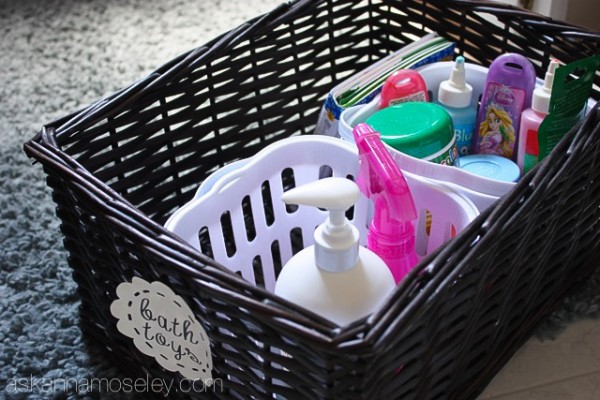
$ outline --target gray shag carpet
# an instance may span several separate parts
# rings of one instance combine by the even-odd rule
[[[274,8],[280,0],[249,0],[242,2],[215,0],[194,1],[190,0],[40,0],[0,1],[0,348],[0,398],[57,398],[61,399],[128,398],[124,392],[113,396],[96,388],[75,388],[74,382],[85,382],[95,377],[118,377],[117,370],[93,350],[84,346],[78,324],[78,301],[52,202],[41,167],[33,164],[22,151],[23,143],[33,137],[42,125],[76,110],[135,81],[176,56],[259,14]],[[551,339],[562,331],[567,324],[582,318],[597,318],[600,314],[600,269],[579,292],[566,300],[552,316],[540,326],[534,340]],[[60,386],[61,379],[72,383]]]

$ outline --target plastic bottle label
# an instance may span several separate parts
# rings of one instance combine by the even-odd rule
[[[422,91],[420,91],[400,98],[394,99],[389,101],[389,105],[391,106],[397,104],[407,102],[425,102],[427,101],[427,97],[426,92]]]
[[[516,156],[515,151],[517,143],[517,136],[520,119],[520,115],[524,105],[525,97],[525,91],[519,88],[510,87],[494,82],[490,82],[486,88],[485,103],[481,105],[482,113],[480,114],[475,151],[478,154],[493,154],[512,159]]]
[[[457,147],[456,143],[456,139],[454,139],[439,153],[437,155],[433,155],[433,158],[425,158],[429,161],[437,164],[454,166],[459,156]]]
[[[458,150],[460,155],[467,155],[471,153],[473,136],[475,126],[474,122],[469,124],[455,125],[454,128],[456,137],[457,145]]]
[[[524,162],[523,173],[527,172],[537,164],[539,160],[539,155],[538,132],[535,128],[527,130],[525,155],[524,158]]]

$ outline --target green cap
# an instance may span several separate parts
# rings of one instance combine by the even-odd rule
[[[437,104],[425,102],[404,102],[379,110],[368,118],[366,122],[376,131],[380,132],[382,141],[399,151],[421,159],[429,157],[440,151],[453,140],[455,135],[450,114]]]

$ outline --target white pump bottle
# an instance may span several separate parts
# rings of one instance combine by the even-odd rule
[[[349,179],[335,177],[322,179],[293,189],[283,194],[282,199],[288,204],[306,205],[327,209],[330,214],[326,221],[317,228],[314,233],[315,244],[304,249],[295,255],[282,269],[275,286],[275,294],[306,308],[342,326],[368,315],[377,310],[395,287],[395,280],[389,269],[379,256],[359,244],[359,231],[345,218],[345,211],[357,201],[360,195],[359,187]]]

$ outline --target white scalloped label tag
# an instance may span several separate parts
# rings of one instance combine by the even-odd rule
[[[207,385],[212,385],[212,359],[208,337],[204,329],[196,319],[188,305],[166,285],[157,281],[150,283],[140,278],[134,277],[131,283],[125,282],[119,285],[116,292],[118,297],[111,305],[110,312],[118,319],[117,328],[121,333],[133,339],[135,345],[142,353],[154,357],[161,366],[170,371],[177,371],[187,379],[196,380],[201,380]]]

